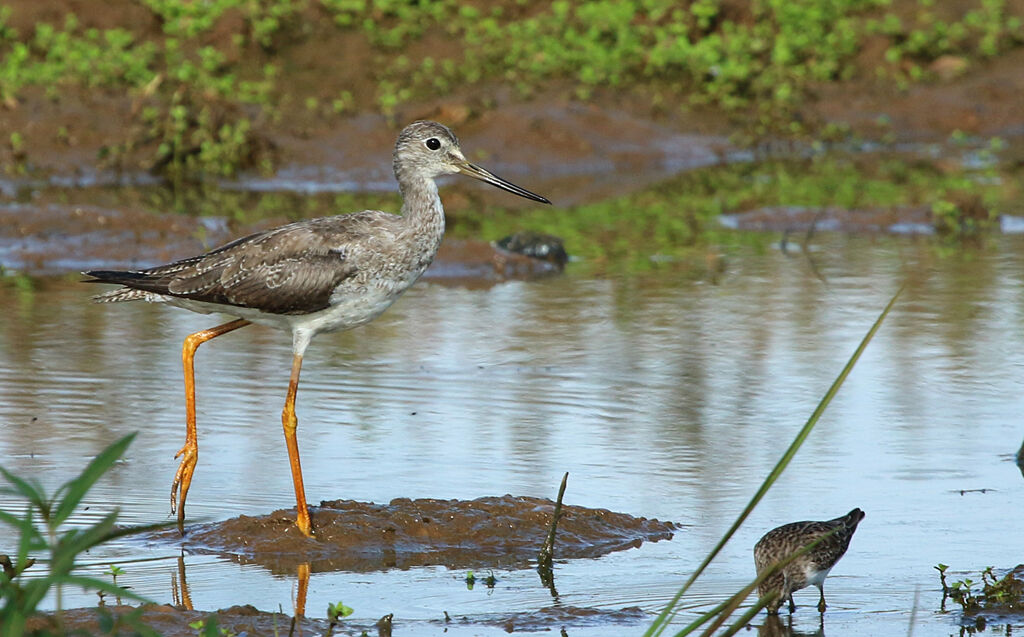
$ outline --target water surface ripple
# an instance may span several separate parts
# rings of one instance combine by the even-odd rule
[[[985,250],[945,259],[915,238],[820,237],[813,269],[801,257],[751,250],[735,255],[717,285],[668,269],[629,278],[587,279],[575,274],[473,290],[420,283],[380,319],[356,332],[321,336],[308,353],[297,408],[308,499],[470,498],[507,494],[553,497],[562,472],[570,472],[566,502],[679,522],[685,526],[672,541],[556,566],[557,601],[529,570],[498,573],[497,588],[467,590],[462,574],[435,567],[376,573],[313,573],[308,610],[314,617],[339,598],[368,620],[390,613],[407,621],[533,610],[546,605],[659,610],[735,518],[815,406],[888,299],[905,279],[908,290],[790,468],[684,603],[683,619],[712,606],[754,577],[751,548],[763,531],[787,521],[833,518],[858,505],[868,515],[830,580],[824,630],[829,635],[906,634],[917,594],[915,636],[958,633],[951,616],[940,614],[936,563],[950,564],[956,580],[987,566],[1010,568],[1022,559],[1024,479],[1011,459],[1024,437],[1024,238],[1005,236]],[[184,434],[180,344],[187,333],[212,325],[212,318],[147,305],[92,305],[90,286],[52,279],[31,292],[0,285],[0,413],[3,466],[55,488],[119,435],[140,432],[124,460],[90,492],[82,524],[117,505],[127,523],[169,520],[168,489]],[[189,518],[212,520],[292,506],[292,488],[279,421],[290,359],[288,336],[254,326],[204,345],[197,358],[200,459],[189,501]],[[250,603],[267,610],[289,608],[295,580],[209,556],[184,556],[191,598],[201,610]],[[119,581],[156,600],[169,603],[178,569],[176,549],[123,541],[86,556],[87,571],[100,577],[109,562],[126,569]],[[797,593],[796,630],[812,633],[818,628],[814,592]],[[586,634],[637,634],[643,627],[587,627]],[[95,596],[71,594],[65,603],[91,605]],[[454,634],[501,634],[501,629],[478,627],[471,632]],[[0,540],[0,552],[12,552],[9,538]]]

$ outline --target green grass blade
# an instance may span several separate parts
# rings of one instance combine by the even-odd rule
[[[77,556],[104,542],[108,535],[114,527],[119,512],[116,510],[109,513],[101,519],[85,529],[70,529],[62,535],[52,552],[51,571],[58,575],[70,573],[75,566]]]
[[[41,509],[45,506],[45,498],[41,489],[25,480],[11,473],[2,467],[0,467],[0,472],[8,482],[15,487],[13,492],[23,497],[33,505]]]
[[[63,494],[55,513],[53,522],[54,526],[61,524],[70,516],[89,490],[102,475],[108,471],[121,456],[137,434],[133,433],[122,438],[109,446],[91,461],[83,471],[80,476],[68,482],[58,492]]]
[[[32,524],[32,513],[29,509],[25,514],[25,518],[20,518],[4,511],[0,511],[0,521],[18,529],[20,534],[19,539],[29,541],[28,547],[26,553],[33,550],[43,550],[47,546],[43,537],[39,532]]]
[[[37,579],[29,579],[21,588],[21,592],[17,599],[16,604],[22,613],[28,616],[34,614],[39,605],[45,597],[51,585],[52,579],[48,577]]]
[[[811,551],[819,544],[839,530],[835,529],[808,543],[785,558],[774,563],[768,568],[759,573],[752,582],[721,604],[722,609],[710,627],[703,633],[703,637],[710,637],[718,628],[722,626],[735,611],[762,582],[784,569],[792,562]],[[743,615],[752,617],[768,604],[772,598],[771,594],[758,598],[751,613],[750,609]],[[677,634],[688,634],[682,631]]]
[[[20,527],[18,549],[16,567],[19,568],[28,563],[30,552],[35,551],[42,550],[47,547],[47,543],[33,523],[33,512],[30,508],[26,513]]]
[[[16,613],[4,614],[5,621],[0,624],[0,637],[22,637],[26,632],[25,627],[27,616]]]
[[[731,627],[719,637],[730,637],[746,627],[750,622],[760,611],[766,604],[767,601],[763,599],[746,611]]]
[[[783,472],[811,432],[823,413],[838,391],[891,310],[904,289],[905,283],[895,293],[860,343],[850,358],[782,457],[736,520],[719,542],[683,585],[645,633],[645,637],[653,637],[662,634],[678,612],[678,602],[693,583],[703,572],[731,538]],[[689,632],[681,632],[676,635],[685,635]]]

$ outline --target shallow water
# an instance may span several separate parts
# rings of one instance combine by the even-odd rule
[[[887,301],[905,279],[909,287],[792,465],[684,601],[683,621],[723,600],[753,577],[752,546],[763,532],[786,521],[833,518],[858,505],[868,514],[828,583],[825,635],[892,635],[958,635],[955,615],[939,613],[941,596],[934,564],[947,563],[955,581],[991,565],[1008,569],[1022,560],[1024,478],[1012,458],[1024,438],[1024,338],[1024,239],[998,238],[987,249],[941,259],[923,239],[818,235],[813,260],[776,250],[738,249],[714,284],[672,267],[629,278],[588,279],[570,269],[561,277],[474,289],[421,282],[377,321],[355,332],[320,336],[306,356],[298,403],[299,437],[308,500],[346,498],[383,502],[398,497],[470,498],[508,493],[554,498],[563,471],[571,473],[565,502],[681,522],[674,539],[595,559],[556,563],[554,599],[532,570],[496,570],[497,586],[466,588],[464,573],[433,567],[372,573],[312,573],[306,612],[322,617],[328,603],[343,600],[363,623],[394,612],[397,634],[503,635],[502,627],[433,623],[447,613],[477,619],[552,606],[659,611],[734,520],[816,405]],[[217,320],[155,305],[91,305],[92,286],[49,279],[33,292],[0,285],[0,421],[6,424],[0,447],[4,467],[55,488],[118,436],[140,431],[124,460],[90,492],[84,522],[118,505],[125,523],[169,521],[169,488],[184,435],[180,345],[185,335]],[[291,358],[286,335],[252,326],[202,346],[197,359],[200,459],[187,505],[190,521],[215,520],[295,505],[279,419]],[[248,603],[265,610],[290,609],[297,579],[209,555],[183,557],[191,601],[199,610]],[[178,575],[178,549],[124,540],[86,555],[86,571],[99,576],[113,562],[125,570],[118,581],[157,601],[172,602]],[[819,628],[813,589],[798,592],[794,629],[811,634]],[[568,635],[639,635],[650,621],[569,627]],[[95,595],[65,593],[65,606],[95,604]],[[0,552],[13,552],[9,539],[0,539]]]

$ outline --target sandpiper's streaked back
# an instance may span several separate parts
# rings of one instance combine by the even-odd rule
[[[221,313],[236,317],[233,321],[187,336],[183,348],[186,396],[186,443],[176,456],[183,456],[171,488],[171,507],[183,532],[185,501],[197,460],[193,359],[199,344],[254,322],[289,331],[292,335],[293,363],[282,418],[297,502],[296,526],[306,535],[312,535],[312,526],[305,498],[296,435],[295,400],[303,355],[312,338],[319,333],[351,329],[374,320],[416,281],[434,259],[444,233],[445,217],[434,178],[458,172],[537,202],[550,203],[547,199],[503,180],[466,159],[453,132],[437,122],[418,121],[401,131],[393,153],[393,166],[403,200],[401,216],[374,210],[297,222],[244,237],[205,254],[146,269],[130,271],[89,271],[93,282],[115,283],[123,286],[95,297],[97,302],[145,301],[166,303],[200,313]]]
[[[779,572],[775,573],[760,583],[759,593],[762,597],[769,594],[775,595],[766,607],[769,614],[776,614],[784,601],[788,600],[791,614],[797,609],[791,593],[812,584],[818,587],[820,593],[819,612],[823,613],[826,608],[823,585],[828,573],[845,553],[853,535],[865,514],[861,509],[855,508],[846,515],[827,521],[806,521],[787,524],[774,529],[765,534],[754,547],[755,566],[759,575],[773,565],[785,560],[813,542],[818,541],[809,551],[795,558]]]

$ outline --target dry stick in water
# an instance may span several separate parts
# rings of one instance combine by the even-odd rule
[[[558,494],[548,535],[543,544],[538,557],[538,570],[541,574],[542,580],[548,581],[552,579],[553,553],[554,540],[558,522],[561,516],[562,502],[569,473],[567,471],[563,477]]]

